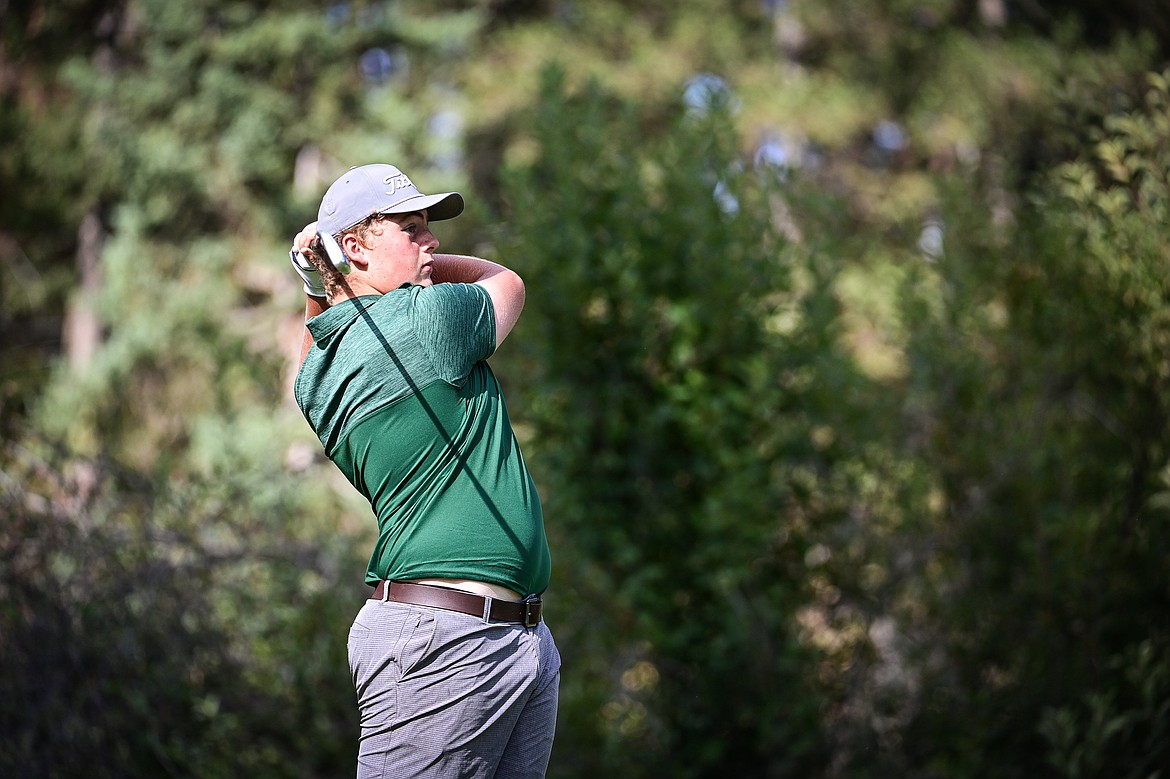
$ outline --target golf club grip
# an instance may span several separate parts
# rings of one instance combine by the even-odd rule
[[[310,243],[307,249],[322,260],[326,260],[328,257],[322,240],[319,233]]]

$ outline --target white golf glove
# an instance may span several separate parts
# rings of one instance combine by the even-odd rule
[[[304,283],[304,292],[311,297],[326,298],[326,293],[320,273],[316,270],[306,257],[294,248],[289,254],[293,267]]]

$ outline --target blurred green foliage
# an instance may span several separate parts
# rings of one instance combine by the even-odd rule
[[[588,701],[584,711],[566,706],[567,728],[593,735],[580,753],[561,747],[575,773],[651,775],[668,762],[674,775],[807,773],[824,750],[815,725],[822,701],[800,670],[813,656],[799,646],[791,614],[801,601],[800,551],[805,539],[784,518],[794,502],[790,471],[816,465],[807,429],[835,413],[815,400],[833,377],[848,380],[847,360],[832,347],[831,330],[818,329],[818,306],[833,306],[824,285],[812,278],[806,257],[792,250],[769,217],[775,181],[762,180],[741,169],[727,108],[718,101],[700,112],[675,105],[651,135],[639,125],[637,113],[593,84],[568,97],[563,73],[551,70],[527,123],[539,147],[535,159],[505,171],[504,195],[515,240],[504,248],[533,289],[521,335],[514,395],[526,412],[535,468],[543,485],[559,561],[553,606],[562,610],[565,664],[587,671],[566,681],[566,701]],[[785,315],[797,321],[782,334],[769,324]],[[794,275],[808,275],[808,292],[796,292]],[[573,614],[600,611],[574,629]],[[824,371],[801,371],[816,360]]]
[[[548,613],[565,661],[553,776],[970,777],[1159,777],[1170,767],[1170,590],[1170,359],[1170,28],[1141,0],[1053,4],[947,0],[686,0],[677,4],[375,0],[333,3],[27,1],[0,6],[0,699],[0,776],[351,776],[357,722],[343,648],[373,527],[368,508],[326,460],[290,398],[290,361],[300,341],[302,300],[284,249],[333,177],[351,164],[398,162],[426,189],[462,188],[470,210],[440,232],[445,246],[515,265],[528,282],[528,312],[495,361],[546,508],[555,559]]]

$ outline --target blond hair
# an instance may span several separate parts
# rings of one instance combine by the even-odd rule
[[[328,259],[313,252],[307,252],[306,255],[311,263],[320,273],[327,297],[331,301],[349,288],[344,275],[337,270]],[[373,214],[354,225],[343,230],[334,236],[340,246],[346,236],[355,235],[360,243],[368,249],[372,248],[370,244],[371,238],[382,234],[384,228],[382,224],[392,219],[391,215],[383,214]]]

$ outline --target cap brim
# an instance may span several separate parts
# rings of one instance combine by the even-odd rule
[[[454,192],[450,192],[434,195],[421,195],[403,200],[397,203],[390,209],[380,211],[380,213],[393,214],[413,213],[426,210],[428,214],[428,221],[439,221],[454,218],[463,212],[465,204],[461,194]]]

